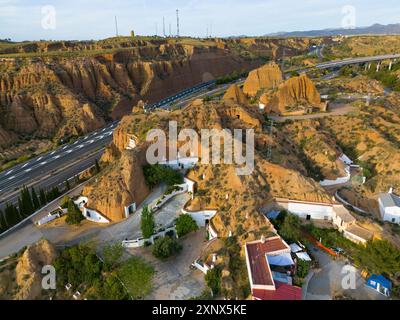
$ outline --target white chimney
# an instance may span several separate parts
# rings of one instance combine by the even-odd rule
[[[261,238],[261,243],[263,243],[263,245],[266,241],[266,239],[264,235],[262,235]]]

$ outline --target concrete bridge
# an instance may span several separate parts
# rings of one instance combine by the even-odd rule
[[[360,64],[366,64],[366,68],[370,68],[372,62],[378,62],[377,69],[378,72],[381,66],[381,62],[385,60],[390,60],[389,69],[391,69],[393,60],[400,59],[400,54],[391,54],[389,55],[383,55],[366,57],[350,58],[342,60],[335,61],[331,61],[323,63],[317,64],[315,67],[305,70],[306,72],[316,68],[319,69],[333,69],[338,68],[349,65]]]

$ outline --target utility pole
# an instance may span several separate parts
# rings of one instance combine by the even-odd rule
[[[163,15],[163,36],[166,37],[165,22],[165,18]]]
[[[115,22],[116,36],[117,38],[119,36],[118,31],[118,27],[117,16],[115,16]]]
[[[169,37],[172,37],[172,30],[171,23],[169,23]]]
[[[180,33],[179,18],[179,9],[176,10],[177,24],[177,36],[179,39]]]

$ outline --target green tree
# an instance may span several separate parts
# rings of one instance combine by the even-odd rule
[[[143,172],[146,180],[147,185],[152,188],[161,182],[167,183],[167,186],[171,186],[182,183],[183,179],[180,173],[176,171],[171,168],[157,164],[153,165],[148,165],[143,168]]]
[[[71,188],[68,178],[65,182],[65,188],[67,191],[71,189]]]
[[[306,261],[299,259],[298,258],[297,265],[297,275],[299,278],[303,278],[306,277],[310,269],[310,263]]]
[[[400,250],[396,247],[390,242],[386,240],[377,240],[368,242],[366,247],[360,250],[360,252],[356,259],[360,264],[365,266],[371,273],[375,273],[379,274],[383,273],[389,276],[394,276],[400,269]]]
[[[118,270],[117,273],[119,277],[124,284],[130,295],[134,299],[142,299],[151,291],[152,285],[152,280],[154,273],[154,268],[142,259],[138,257],[134,257],[125,262],[124,262]]]
[[[7,222],[6,222],[4,214],[2,210],[0,210],[0,231],[2,232],[6,230],[7,230]]]
[[[39,197],[40,203],[42,207],[46,205],[47,203],[46,194],[44,190],[42,189],[40,189],[39,193]]]
[[[280,234],[285,240],[290,241],[299,241],[301,237],[301,226],[300,221],[298,217],[292,214],[287,214],[282,224],[279,229]]]
[[[17,208],[12,204],[7,203],[5,208],[4,215],[7,222],[7,225],[9,228],[15,225],[21,220],[19,212]]]
[[[24,186],[21,191],[20,194],[20,200],[19,207],[21,215],[22,216],[28,216],[34,212],[34,206],[31,195],[28,189]]]
[[[71,200],[70,200],[68,204],[68,208],[66,220],[65,220],[67,224],[72,225],[79,225],[81,221],[85,219],[82,213],[75,203]]]
[[[114,243],[116,244],[111,244],[106,246],[103,250],[104,263],[105,267],[107,270],[111,270],[118,266],[121,261],[124,251],[124,249],[121,243]]]
[[[176,230],[179,237],[181,237],[193,231],[199,230],[196,222],[190,215],[186,214],[182,214],[177,218],[176,223]]]
[[[98,175],[99,172],[100,174],[101,168],[99,164],[97,158],[95,161],[95,171]]]
[[[178,253],[182,250],[182,246],[178,243],[176,239],[168,236],[164,237],[162,237],[155,240],[152,250],[153,255],[158,258],[161,259],[165,259],[174,255]]]
[[[70,201],[71,201],[71,198],[69,196],[65,195],[61,200],[60,203],[60,207],[64,209],[67,209]]]
[[[103,284],[102,290],[102,294],[101,296],[102,300],[125,300],[128,298],[126,290],[123,286],[121,282],[117,277],[112,275],[106,278]]]
[[[146,239],[150,238],[153,235],[155,226],[154,215],[152,211],[147,207],[149,206],[144,206],[141,215],[141,226],[142,236]]]
[[[221,289],[221,272],[220,268],[216,267],[213,267],[215,268],[209,270],[205,276],[205,280],[207,285],[212,291],[214,295],[216,295],[220,293]]]
[[[40,207],[40,202],[38,197],[34,188],[31,189],[31,194],[33,206],[35,210],[39,209],[41,206]]]

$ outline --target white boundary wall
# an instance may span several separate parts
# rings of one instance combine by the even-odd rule
[[[210,221],[212,217],[214,217],[217,212],[217,210],[210,210],[192,211],[188,211],[184,209],[181,210],[183,214],[187,214],[191,216],[196,222],[199,227],[205,227],[206,225],[206,220]]]

